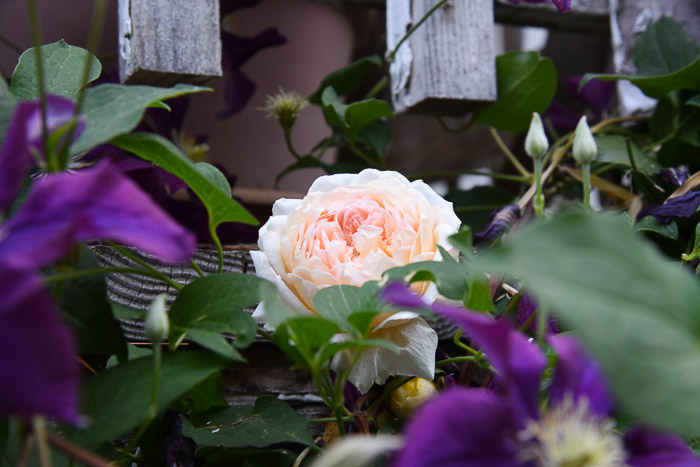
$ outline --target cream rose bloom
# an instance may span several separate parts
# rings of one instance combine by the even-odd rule
[[[251,253],[257,274],[275,282],[283,300],[295,311],[301,314],[314,314],[313,298],[317,291],[328,286],[341,284],[359,286],[370,280],[380,280],[383,272],[391,268],[419,261],[442,260],[437,244],[456,257],[456,251],[446,239],[459,230],[460,222],[450,204],[421,181],[409,182],[404,176],[396,172],[367,169],[358,174],[340,174],[320,177],[313,183],[304,199],[281,199],[274,203],[271,217],[259,232],[259,250]],[[397,374],[421,377],[432,380],[437,337],[433,329],[414,312],[401,312],[379,316],[372,324],[372,337],[391,340],[401,349],[399,354],[380,348],[364,348],[348,378],[361,392],[366,393],[374,382],[381,384],[390,376]],[[433,300],[436,294],[434,285],[423,284],[416,290],[428,300]],[[332,363],[333,369],[342,369],[347,363],[347,356],[338,355]],[[254,317],[264,319],[264,308],[262,303],[255,312]]]

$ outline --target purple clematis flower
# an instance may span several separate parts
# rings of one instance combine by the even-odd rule
[[[476,234],[475,237],[476,242],[479,243],[490,240],[495,240],[498,238],[512,226],[521,217],[520,208],[516,205],[508,205],[492,212],[489,223],[484,230]]]
[[[550,1],[556,6],[559,13],[561,14],[569,12],[571,9],[571,0],[522,0],[528,3],[534,3],[538,4],[542,3],[546,3]],[[518,4],[520,0],[510,0],[511,3]]]
[[[106,160],[93,167],[73,173],[53,173],[41,176],[35,180],[19,210],[0,227],[0,357],[0,411],[0,416],[42,414],[74,423],[78,421],[77,408],[79,377],[71,333],[61,320],[41,281],[39,270],[66,255],[75,242],[108,239],[136,247],[170,262],[183,262],[192,255],[195,245],[194,236],[161,210],[137,185],[119,172]],[[2,186],[3,201],[9,203],[34,160],[30,150],[41,156],[41,129],[36,102],[18,104],[0,157],[0,173],[9,184]],[[48,128],[55,129],[71,119],[74,111],[73,102],[49,96],[47,100]]]
[[[651,215],[655,217],[660,222],[667,224],[674,217],[681,217],[685,218],[690,217],[695,213],[700,205],[700,191],[693,191],[680,196],[668,199],[663,203],[650,204],[643,209],[638,216],[638,220],[646,216]]]
[[[39,101],[24,101],[17,104],[10,122],[0,156],[0,210],[7,209],[17,194],[27,173],[37,162],[32,152],[43,156],[41,109]],[[46,99],[46,116],[47,130],[52,133],[72,120],[75,107],[71,100],[49,94]],[[80,120],[74,134],[77,139],[84,128],[84,121]]]
[[[244,74],[240,69],[244,64],[260,51],[269,47],[282,45],[286,43],[286,38],[279,34],[276,28],[272,27],[265,30],[253,37],[243,37],[227,32],[222,27],[222,65],[225,83],[224,96],[226,107],[216,117],[223,119],[229,117],[241,111],[252,97],[256,86],[249,77]],[[220,0],[220,14],[222,18],[234,11],[256,5],[261,0]]]
[[[497,372],[498,393],[472,388],[456,388],[446,391],[420,409],[405,429],[405,445],[393,463],[395,467],[450,466],[528,466],[570,465],[700,466],[700,460],[695,457],[680,438],[643,429],[632,429],[624,439],[615,430],[611,416],[613,404],[607,385],[598,366],[588,355],[575,337],[559,335],[548,338],[558,357],[546,408],[541,409],[538,395],[541,375],[546,366],[546,358],[537,346],[502,320],[498,320],[463,309],[435,303],[432,307],[435,312],[443,314],[465,330],[477,345],[484,350]],[[382,297],[402,305],[416,301],[408,289],[397,283],[388,285]]]

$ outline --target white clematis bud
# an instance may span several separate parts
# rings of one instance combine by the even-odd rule
[[[538,159],[544,156],[548,149],[549,145],[539,113],[533,112],[531,123],[525,141],[525,152],[534,159]]]
[[[165,305],[167,297],[167,294],[159,294],[153,301],[150,306],[144,324],[144,330],[149,339],[154,343],[158,343],[167,337],[169,332],[169,320],[166,312]]]
[[[573,144],[573,155],[576,160],[583,164],[588,164],[595,160],[598,151],[596,142],[588,125],[586,116],[583,116],[579,121],[575,133]]]

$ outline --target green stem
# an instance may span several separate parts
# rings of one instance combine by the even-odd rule
[[[44,277],[42,281],[46,284],[74,279],[94,275],[113,273],[121,273],[136,274],[154,278],[161,279],[160,275],[151,273],[150,271],[145,271],[141,269],[122,267],[124,268],[116,267],[111,268],[102,268],[86,269],[63,274],[58,274]]]
[[[41,54],[41,36],[39,20],[34,0],[27,0],[27,5],[31,26],[32,36],[35,52],[35,64],[37,71],[36,75],[41,114],[42,141],[47,165],[47,170],[51,172],[59,170],[53,155],[48,153],[48,131],[46,109],[46,102],[43,64]]]
[[[546,306],[542,303],[540,303],[536,311],[537,315],[537,341],[541,346],[544,342],[548,322],[549,314]]]
[[[295,150],[291,141],[291,129],[287,128],[284,128],[283,130],[285,142],[287,147],[290,152],[297,160],[301,159],[302,156]]]
[[[39,455],[39,462],[41,467],[51,467],[50,450],[47,438],[47,432],[44,419],[40,416],[34,416],[32,419],[32,425],[33,431],[36,437],[37,444]]]
[[[323,417],[325,418],[320,418],[308,419],[309,423],[326,423],[337,422],[337,417]],[[343,422],[353,422],[354,420],[354,416],[346,416],[342,417]]]
[[[455,207],[454,210],[456,212],[471,212],[488,211],[492,211],[496,209],[499,209],[503,207],[508,205],[510,203],[498,203],[500,204],[483,205],[463,206]]]
[[[367,408],[366,413],[371,414],[375,412],[387,398],[389,398],[393,391],[404,384],[411,380],[415,378],[414,376],[406,376],[397,378],[392,381],[384,387],[384,393],[380,396]]]
[[[389,61],[393,61],[397,52],[400,47],[412,34],[416,30],[436,11],[449,0],[439,0],[434,6],[429,9],[417,23],[412,26],[400,40],[395,47],[390,53],[388,57]]]
[[[205,275],[204,273],[197,263],[192,259],[190,259],[190,264],[191,266],[199,276],[200,277],[204,277]]]
[[[260,328],[257,329],[258,334],[265,338],[271,342],[273,341],[273,337],[271,334],[264,330]]]
[[[357,148],[354,142],[349,143],[349,149],[357,156],[367,163],[367,164],[371,166],[375,166],[381,170],[386,170],[386,164],[382,161],[378,161],[373,159]]]
[[[584,209],[586,213],[590,213],[590,202],[591,180],[591,163],[582,163],[583,183],[583,201]]]
[[[476,361],[476,357],[472,356],[463,356],[459,357],[455,357],[439,361],[435,363],[436,367],[439,367],[455,363],[461,363],[469,361]]]
[[[157,270],[147,263],[123,247],[111,242],[104,242],[108,245],[124,256],[130,259],[141,266],[157,278],[165,282],[178,291],[182,290],[184,286],[174,281],[166,275]]]
[[[489,130],[494,140],[501,150],[511,163],[518,172],[524,177],[530,178],[531,174],[525,168],[517,159],[507,146],[503,141],[495,128],[489,126]]]
[[[218,273],[221,273],[223,269],[223,248],[220,240],[216,232],[216,226],[209,222],[209,229],[210,235],[215,245],[217,251],[218,261],[218,267],[217,269]]]
[[[24,51],[18,45],[6,37],[1,34],[0,35],[0,42],[16,53],[20,54]]]
[[[160,343],[154,341],[153,345],[154,353],[154,363],[153,380],[151,390],[151,394],[147,411],[146,416],[137,433],[128,444],[126,451],[130,453],[138,446],[138,443],[157,415],[157,401],[158,389],[162,363],[162,348]]]
[[[370,90],[365,96],[364,99],[369,99],[375,97],[389,82],[389,80],[387,76],[383,76]]]
[[[533,207],[536,214],[538,218],[542,218],[544,214],[544,197],[542,193],[542,158],[535,158],[534,161],[535,178],[536,190],[535,196],[533,200]]]

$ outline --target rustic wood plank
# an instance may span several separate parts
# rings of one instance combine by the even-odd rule
[[[222,75],[221,64],[221,48],[218,0],[118,0],[119,20],[119,42],[120,78],[123,83],[169,86],[179,83],[201,84],[211,79]]]
[[[684,29],[696,43],[700,41],[700,2],[683,0],[610,0],[611,31],[613,50],[613,60],[616,74],[635,75],[634,56],[634,44],[638,35],[642,33],[650,23],[655,22],[664,15],[672,18],[679,22]],[[637,88],[627,81],[619,81],[617,85],[619,106],[621,113],[625,115],[649,111],[655,106],[656,101],[647,97]]]
[[[479,105],[496,99],[496,85],[493,10],[492,0],[473,0],[449,2],[431,15],[400,47],[390,68],[393,102],[395,111],[399,113],[407,111],[418,113],[463,114]],[[389,0],[387,4],[387,50],[393,50],[411,25],[416,24],[434,4],[436,0]]]

